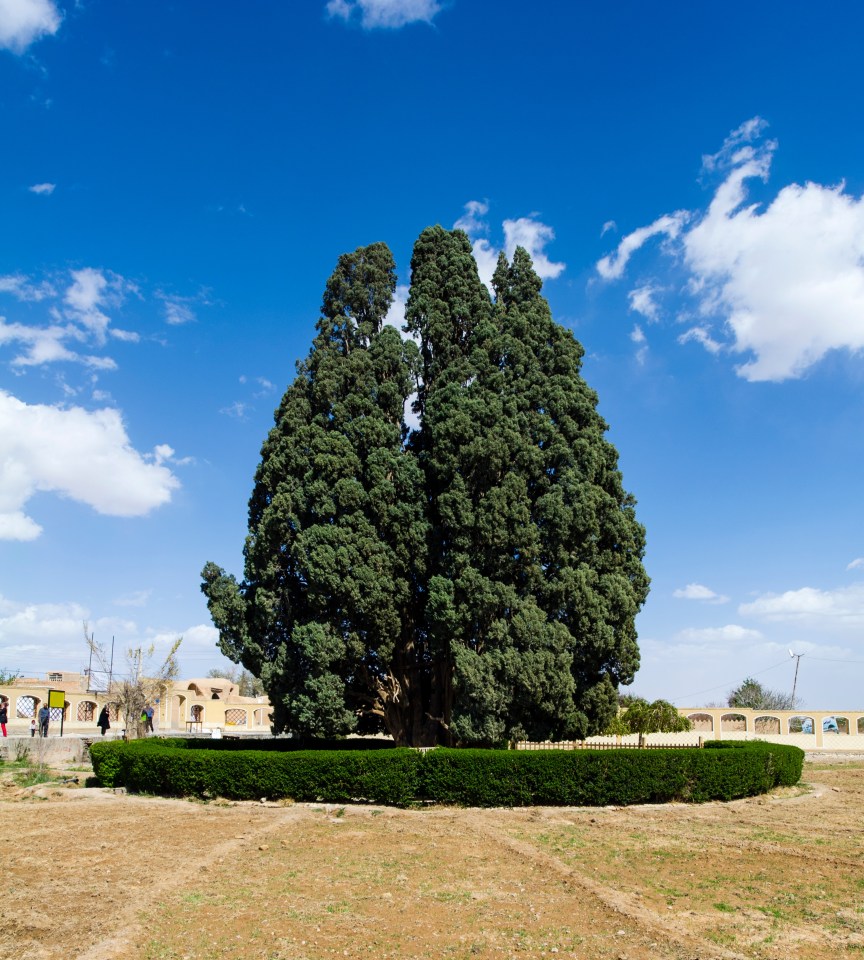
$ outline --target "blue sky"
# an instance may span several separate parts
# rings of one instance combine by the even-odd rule
[[[241,575],[247,497],[272,412],[310,343],[324,284],[339,254],[381,239],[391,246],[406,285],[412,243],[429,223],[467,228],[483,272],[500,249],[522,244],[533,254],[555,317],[572,328],[586,349],[584,376],[596,390],[647,535],[652,592],[638,622],[643,664],[631,691],[689,706],[719,701],[748,674],[774,689],[791,689],[796,653],[802,655],[797,691],[809,708],[861,708],[864,701],[864,507],[861,502],[864,315],[864,142],[860,4],[842,1],[818,16],[810,4],[521,3],[484,0],[264,0],[246,5],[198,0],[0,0],[0,666],[30,674],[86,666],[83,620],[102,644],[163,650],[179,634],[183,675],[195,677],[224,664],[198,583],[207,559]]]

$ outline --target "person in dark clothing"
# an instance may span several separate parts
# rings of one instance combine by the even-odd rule
[[[110,722],[108,706],[106,705],[102,708],[97,721],[97,725],[101,730],[101,735],[104,736],[107,730],[110,729]]]
[[[39,709],[38,714],[40,737],[47,737],[50,717],[50,711],[46,703]]]
[[[0,700],[0,730],[2,730],[2,736],[7,737],[8,708],[9,700],[5,697],[1,697]]]

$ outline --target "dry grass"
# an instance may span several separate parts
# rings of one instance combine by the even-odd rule
[[[715,957],[796,960],[864,956],[864,839],[860,824],[864,785],[864,761],[806,763],[803,784],[765,797],[724,804],[649,806],[630,808],[535,808],[512,810],[423,810],[278,804],[190,803],[55,786],[4,789],[0,813],[8,891],[0,904],[0,942],[19,960],[67,958],[142,960],[317,960],[321,958],[493,958],[564,957],[582,960],[695,960]],[[54,863],[62,876],[48,878],[43,870]]]

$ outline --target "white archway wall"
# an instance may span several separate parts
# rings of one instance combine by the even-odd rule
[[[691,732],[707,739],[760,739],[782,743],[790,743],[808,750],[864,751],[864,710],[806,710],[772,711],[722,707],[679,708],[679,713],[692,721],[697,720]],[[823,729],[823,722],[836,720],[837,731]],[[799,725],[795,718],[806,718],[809,723]],[[813,732],[803,732],[808,726]]]

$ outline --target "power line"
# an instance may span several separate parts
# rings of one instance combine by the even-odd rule
[[[807,654],[809,660],[823,662],[857,664],[864,664],[864,661],[843,659],[825,658],[816,657],[809,654]]]
[[[671,702],[675,703],[682,700],[687,700],[692,697],[700,696],[704,693],[709,693],[721,689],[727,689],[732,685],[739,681],[730,681],[716,686],[691,693],[686,695],[673,698]],[[777,663],[762,670],[751,673],[750,676],[758,676],[775,669],[788,663],[789,662],[785,660]]]

